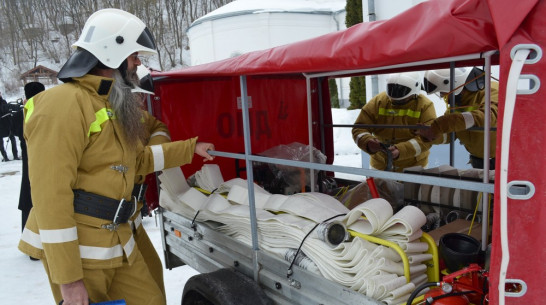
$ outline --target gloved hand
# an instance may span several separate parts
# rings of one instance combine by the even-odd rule
[[[372,138],[374,139],[370,139],[367,143],[367,149],[368,153],[373,154],[377,153],[377,152],[382,150],[382,147],[380,141],[376,138]]]
[[[395,145],[390,145],[392,146],[388,147],[388,150],[391,151],[393,160],[395,160],[399,157],[400,153],[398,149]]]

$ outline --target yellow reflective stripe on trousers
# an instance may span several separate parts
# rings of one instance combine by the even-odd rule
[[[24,119],[25,123],[26,123],[32,114],[34,110],[34,103],[33,98],[31,98],[25,103],[24,110],[25,108],[24,117],[25,115]]]
[[[95,113],[95,121],[91,123],[88,134],[89,137],[91,133],[96,133],[101,131],[101,126],[104,122],[108,121],[111,117],[115,118],[111,109],[103,108],[101,109]]]
[[[407,116],[415,118],[419,118],[421,113],[420,111],[414,111],[411,109],[401,109],[383,108],[379,108],[379,115],[403,116]]]

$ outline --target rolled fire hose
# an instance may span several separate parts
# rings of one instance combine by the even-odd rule
[[[324,242],[331,247],[334,247],[340,244],[347,239],[348,235],[347,229],[344,223],[336,220],[336,221],[323,222],[318,225],[315,230],[319,240]]]

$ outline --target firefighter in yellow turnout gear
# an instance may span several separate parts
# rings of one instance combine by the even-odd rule
[[[489,157],[485,158],[484,153],[484,131],[478,130],[469,130],[472,126],[483,127],[485,119],[485,75],[483,70],[473,67],[455,68],[454,73],[454,79],[453,92],[450,92],[450,70],[446,69],[426,71],[423,86],[429,94],[437,93],[448,102],[450,94],[455,94],[455,107],[447,109],[446,113],[434,120],[429,129],[422,129],[418,131],[425,141],[431,141],[435,144],[449,143],[448,133],[453,132],[470,154],[470,164],[475,168],[483,168],[484,159],[489,160],[491,170],[495,168],[496,131],[490,131]],[[491,82],[491,89],[490,98],[491,104],[490,117],[491,127],[495,127],[497,122],[498,88],[498,82]]]
[[[29,174],[32,187],[33,206],[18,248],[26,254],[41,259],[49,279],[56,304],[62,300],[68,305],[124,299],[129,304],[165,304],[165,296],[153,277],[135,240],[130,219],[136,212],[136,202],[131,196],[136,176],[189,163],[195,153],[209,160],[214,159],[206,151],[215,149],[211,143],[199,143],[196,138],[157,145],[144,146],[144,128],[141,121],[142,111],[132,92],[133,85],[128,71],[141,64],[137,57],[139,53],[155,54],[155,41],[142,21],[133,15],[119,9],[104,9],[95,13],[87,20],[80,38],[74,45],[77,49],[57,75],[65,83],[45,91],[25,104],[25,136],[28,147]]]
[[[419,93],[421,89],[421,75],[417,72],[410,72],[390,75],[387,80],[387,90],[379,94],[365,104],[354,124],[405,125],[429,124],[436,118],[436,114],[433,103],[423,95]],[[393,170],[399,172],[408,167],[419,165],[426,167],[428,163],[428,157],[431,144],[425,142],[408,128],[368,127],[364,128],[356,126],[352,129],[353,140],[360,148],[370,154],[370,166],[375,169],[386,170],[388,163],[388,154],[392,155]],[[390,151],[387,155],[386,148]]]

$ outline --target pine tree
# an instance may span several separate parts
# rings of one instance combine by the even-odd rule
[[[350,105],[347,109],[360,109],[365,105],[366,101],[366,96],[365,77],[352,77],[350,81],[350,92],[349,97]],[[363,23],[362,8],[362,0],[347,0],[346,7],[346,24],[347,28],[359,23]]]
[[[338,89],[337,87],[336,80],[334,79],[329,79],[328,81],[330,96],[331,107],[334,108],[340,108],[338,93]]]

